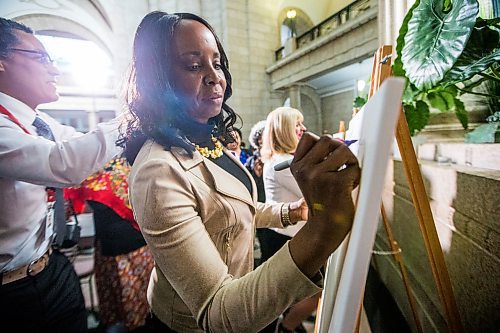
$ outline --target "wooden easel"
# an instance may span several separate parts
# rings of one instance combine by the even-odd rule
[[[423,333],[422,325],[418,316],[416,303],[415,299],[406,268],[404,264],[400,246],[394,238],[392,230],[383,203],[381,205],[381,215],[391,251],[400,271],[410,307],[417,331]],[[376,91],[384,80],[391,75],[390,60],[392,51],[392,47],[387,45],[378,49],[374,56],[372,71],[370,88],[368,98],[370,98]],[[406,120],[400,116],[398,122],[398,129],[399,127],[399,122],[404,121],[406,124]]]
[[[401,108],[396,130],[396,138],[416,213],[436,286],[444,311],[449,332],[463,332],[463,329],[442,250],[435,226],[432,213],[417,159],[413,146],[405,116]],[[374,58],[374,69],[372,75],[372,82],[370,90],[376,91],[382,82],[392,74],[390,58],[392,54],[392,46],[386,45],[378,50]],[[395,258],[401,270],[410,303],[417,327],[421,330],[421,326],[416,311],[413,295],[409,286],[406,270],[403,265],[399,247],[392,236],[392,230],[382,206],[382,214],[391,248],[395,253]]]
[[[441,246],[437,234],[433,218],[416,155],[414,150],[405,116],[401,107],[396,129],[396,138],[404,167],[416,213],[431,267],[436,286],[443,308],[449,332],[463,332],[461,321],[451,285]],[[392,252],[400,270],[418,332],[423,332],[417,313],[415,301],[406,269],[403,263],[400,247],[394,239],[391,226],[388,222],[385,211],[382,204],[381,214]],[[374,57],[369,97],[375,93],[383,81],[392,75],[391,66],[392,46],[386,45],[377,50]],[[315,332],[319,331],[319,324],[316,320]],[[359,332],[359,314],[358,323],[355,331]],[[321,301],[318,306],[318,314],[321,310]]]

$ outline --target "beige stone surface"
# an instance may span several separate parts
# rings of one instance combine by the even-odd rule
[[[465,166],[449,165],[423,161],[421,165],[421,171],[429,198],[435,221],[435,227],[439,237],[444,257],[463,324],[467,332],[495,332],[498,328],[498,311],[500,307],[500,245],[499,228],[500,201],[498,195],[500,191],[500,171],[480,169]],[[394,209],[390,217],[395,238],[401,246],[403,258],[408,270],[419,308],[420,317],[426,332],[446,332],[446,324],[442,308],[428,260],[423,238],[416,217],[402,164],[397,160],[394,164]],[[407,297],[398,280],[400,274],[392,258],[376,258],[377,268],[410,323],[411,313],[407,304]],[[379,230],[375,247],[388,248],[385,231]]]
[[[322,101],[321,107],[322,113],[323,129],[329,133],[336,133],[339,128],[339,122],[344,121],[347,127],[349,122],[352,117],[352,107],[354,96],[354,90],[348,90],[340,93],[322,98],[321,103]]]
[[[431,142],[418,145],[417,151],[420,159],[434,161],[441,161],[442,164],[455,164],[461,166],[466,166],[485,169],[500,170],[500,144],[478,144],[458,143],[436,142]]]

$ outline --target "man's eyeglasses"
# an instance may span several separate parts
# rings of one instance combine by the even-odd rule
[[[51,64],[54,62],[51,58],[47,53],[43,51],[33,50],[22,49],[16,48],[11,48],[8,50],[13,51],[28,53],[39,55],[38,56],[36,59],[38,62],[44,65]]]

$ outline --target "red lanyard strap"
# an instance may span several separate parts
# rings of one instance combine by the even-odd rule
[[[0,107],[0,113],[4,114],[5,115],[13,122],[21,128],[25,133],[30,134],[31,134],[20,122],[17,118],[4,107],[1,104]]]

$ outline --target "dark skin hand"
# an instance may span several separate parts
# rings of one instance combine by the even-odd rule
[[[334,252],[351,229],[355,211],[351,193],[359,185],[360,171],[357,159],[345,144],[329,136],[318,137],[312,133],[306,132],[300,140],[291,165],[291,171],[303,194],[308,207],[308,221],[290,242],[289,246],[292,257],[299,268],[307,277],[314,277],[327,260],[330,254]],[[343,165],[347,167],[339,170]]]

